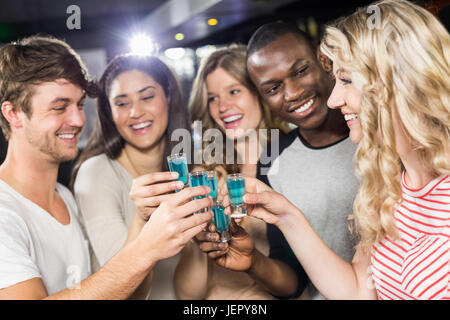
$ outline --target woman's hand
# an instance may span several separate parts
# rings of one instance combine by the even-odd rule
[[[163,201],[170,199],[174,195],[172,191],[184,189],[184,184],[180,181],[172,181],[178,178],[178,173],[174,172],[157,172],[143,175],[134,179],[132,185],[131,190],[129,194],[135,205],[139,215],[142,220],[147,221],[153,213]]]
[[[260,219],[268,223],[278,226],[284,222],[286,214],[292,212],[299,210],[286,198],[282,195],[274,191],[265,184],[256,178],[246,177],[245,180],[245,185],[246,193],[243,198],[244,202],[246,205],[247,214]],[[231,212],[229,197],[227,195],[222,203],[226,208],[225,213],[230,214]]]
[[[203,230],[212,218],[212,212],[192,214],[204,208],[210,207],[212,203],[211,199],[207,197],[195,200],[191,200],[193,197],[207,195],[210,191],[209,187],[200,186],[202,187],[187,188],[171,196],[170,200],[164,200],[153,213],[149,220],[143,228],[137,240],[142,242],[146,249],[156,261],[158,261],[169,258],[179,253],[186,243]]]

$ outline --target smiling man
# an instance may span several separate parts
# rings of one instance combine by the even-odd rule
[[[247,46],[247,68],[251,78],[261,95],[273,112],[297,127],[280,140],[279,156],[266,167],[259,163],[257,177],[285,196],[304,212],[314,229],[332,250],[348,261],[354,256],[353,241],[346,225],[347,218],[352,212],[352,206],[358,184],[353,172],[352,161],[356,146],[348,139],[348,128],[341,113],[327,108],[327,101],[335,84],[330,73],[331,67],[305,34],[293,26],[282,23],[272,23],[261,26],[252,36]],[[286,262],[298,272],[299,277],[303,274],[302,269],[281,232],[272,225],[268,225],[268,236],[270,244],[270,257]],[[310,283],[307,288],[308,298],[317,299],[323,298]]]
[[[137,214],[133,221],[126,245],[97,272],[91,275],[88,245],[80,225],[78,211],[75,201],[69,190],[57,182],[59,163],[76,158],[78,140],[85,121],[83,106],[86,95],[94,95],[95,91],[87,76],[86,70],[79,57],[67,43],[57,39],[42,37],[30,37],[15,43],[6,45],[0,49],[0,122],[4,135],[9,141],[6,158],[0,167],[0,299],[125,299],[137,293],[148,292],[149,281],[144,281],[157,262],[177,254],[185,244],[204,228],[211,217],[211,213],[204,213],[193,216],[192,213],[210,205],[210,201],[189,201],[192,197],[210,193],[208,188],[188,188],[172,196],[155,210],[148,222]]]

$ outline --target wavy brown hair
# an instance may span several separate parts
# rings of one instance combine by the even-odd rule
[[[277,116],[273,114],[268,106],[262,99],[250,79],[247,72],[246,65],[246,46],[242,45],[231,45],[229,47],[217,50],[203,60],[195,78],[189,103],[189,107],[191,115],[191,121],[201,120],[203,127],[202,137],[205,131],[212,128],[219,128],[209,113],[208,96],[206,81],[207,76],[217,69],[222,68],[257,97],[262,113],[262,119],[256,129],[279,129],[282,133],[286,133],[290,130],[286,123]],[[209,163],[205,162],[202,155],[202,165],[206,168],[212,170],[217,166],[222,167],[227,173],[236,173],[241,171],[241,166],[237,162],[237,153],[235,149],[235,160],[233,164],[227,164],[225,157],[225,142],[221,157],[223,158],[222,164]],[[269,131],[268,138],[270,142],[270,130]],[[205,148],[207,142],[203,142]]]

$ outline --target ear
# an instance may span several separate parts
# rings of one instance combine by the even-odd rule
[[[1,106],[1,110],[2,114],[9,123],[11,128],[23,128],[22,119],[18,113],[22,113],[19,111],[14,109],[13,105],[8,101],[4,101]]]
[[[323,69],[328,73],[332,73],[333,67],[333,63],[326,55],[321,52],[319,48],[317,50],[317,56],[318,60],[322,66]]]

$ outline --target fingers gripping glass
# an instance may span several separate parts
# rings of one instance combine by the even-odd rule
[[[235,218],[241,218],[247,215],[243,199],[245,192],[245,176],[242,174],[230,174],[226,176],[226,181],[228,193],[230,199],[231,205],[231,213],[230,217]]]
[[[213,205],[212,209],[213,215],[213,222],[216,227],[216,229],[220,236],[219,242],[226,242],[230,240],[231,240],[231,234],[229,230],[230,222],[231,221],[229,216],[225,214],[224,209],[221,202],[217,201]]]
[[[188,173],[189,175],[186,156],[185,154],[180,154],[182,155],[174,154],[176,155],[171,155],[167,157],[168,164],[170,172],[176,172],[180,175],[179,176],[177,180],[183,182],[184,186],[187,186],[188,182]]]
[[[205,171],[199,171],[197,172],[189,173],[189,182],[191,187],[205,186],[209,186],[208,181],[208,173]],[[200,199],[206,197],[206,195],[202,196],[197,196],[193,198],[195,199]],[[205,208],[201,210],[199,211],[201,212],[205,212],[209,211],[209,208]]]

